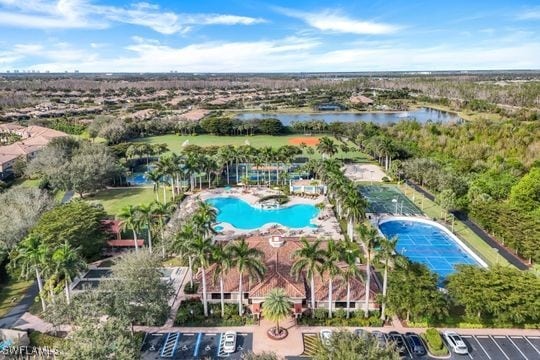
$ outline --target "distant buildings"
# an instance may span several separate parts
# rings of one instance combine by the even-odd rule
[[[31,160],[34,156],[54,138],[68,136],[65,133],[44,127],[38,126],[33,126],[25,127],[12,123],[6,124],[0,124],[0,132],[5,133],[10,133],[18,135],[23,139],[10,145],[0,146],[0,179],[4,179],[13,173],[13,166],[18,159],[22,159],[25,161]]]
[[[362,95],[354,95],[356,96],[352,96],[349,98],[349,102],[354,105],[373,105],[374,101],[374,100]]]

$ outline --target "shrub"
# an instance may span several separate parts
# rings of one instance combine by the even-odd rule
[[[44,348],[59,348],[65,340],[63,338],[51,335],[37,331],[31,331],[29,334],[30,345],[32,346]]]
[[[282,205],[288,202],[289,200],[288,196],[281,194],[277,194],[279,195],[270,195],[262,197],[257,201],[260,203],[270,200],[275,200],[281,205]]]
[[[433,328],[428,328],[424,334],[421,334],[421,336],[425,341],[428,347],[430,353],[436,356],[440,356],[448,354],[448,350],[445,346],[442,338],[440,334],[437,330]]]

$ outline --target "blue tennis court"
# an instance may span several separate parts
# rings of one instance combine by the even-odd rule
[[[442,280],[455,271],[454,266],[458,264],[472,264],[481,265],[467,251],[448,234],[444,231],[436,226],[426,223],[417,221],[396,219],[387,221],[379,224],[380,231],[388,238],[398,236],[397,251],[411,260],[425,264],[429,269],[438,274]]]

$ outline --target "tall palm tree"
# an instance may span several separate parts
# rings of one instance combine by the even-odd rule
[[[140,228],[141,224],[141,220],[139,208],[137,206],[129,205],[124,207],[117,216],[121,221],[120,225],[122,231],[127,229],[131,230],[134,238],[135,250],[138,251],[137,233]]]
[[[196,236],[190,244],[191,246],[191,252],[193,255],[194,263],[193,265],[201,270],[201,274],[203,302],[204,315],[208,317],[207,289],[206,284],[206,270],[209,266],[212,253],[213,249],[213,242],[211,238],[207,238],[202,236]]]
[[[241,240],[231,242],[228,246],[231,256],[232,262],[232,266],[237,269],[239,276],[238,310],[240,317],[243,313],[243,289],[242,287],[244,275],[247,274],[249,279],[255,278],[260,281],[265,273],[265,266],[263,262],[263,252],[258,249],[250,247],[243,237]]]
[[[281,334],[280,322],[289,316],[291,312],[291,306],[292,304],[284,289],[280,288],[274,288],[269,292],[265,298],[264,305],[262,311],[263,316],[267,319],[276,323],[275,332],[276,336]]]
[[[153,215],[157,218],[159,227],[162,252],[162,257],[165,257],[165,234],[164,232],[165,224],[168,220],[176,208],[176,204],[172,202],[167,202],[161,203],[156,201],[151,204],[153,208]]]
[[[325,251],[320,246],[321,240],[309,241],[304,238],[301,241],[302,247],[294,252],[293,257],[295,260],[291,268],[291,274],[296,277],[297,281],[305,272],[305,276],[310,279],[310,283],[312,316],[314,316],[315,306],[315,285],[314,278],[315,274],[319,272],[322,265],[325,261]]]
[[[208,203],[199,200],[198,204],[198,208],[195,212],[193,216],[192,220],[196,227],[199,234],[203,236],[209,236],[215,233],[215,231],[212,226],[216,222],[217,216],[217,210]]]
[[[381,316],[381,320],[385,319],[386,302],[388,278],[389,267],[391,262],[395,262],[400,257],[396,251],[396,247],[398,240],[397,235],[389,239],[381,238],[377,254],[377,258],[381,260],[384,265],[383,284],[382,297]]]
[[[361,224],[358,228],[358,232],[360,236],[360,239],[363,243],[366,256],[366,271],[365,294],[365,317],[369,317],[369,309],[371,273],[371,258],[374,248],[378,246],[381,238],[378,234],[377,230],[371,227],[366,226],[365,224]]]
[[[86,268],[86,263],[79,254],[78,249],[73,249],[66,240],[64,244],[59,246],[52,254],[52,260],[57,274],[64,279],[65,292],[67,304],[70,304],[70,291],[69,286],[73,278],[77,276],[80,272]]]
[[[145,225],[147,229],[147,237],[150,254],[153,252],[152,245],[152,230],[154,219],[154,207],[151,202],[150,204],[144,204],[138,206],[138,210],[140,217],[141,224]]]
[[[229,186],[230,182],[230,169],[229,167],[231,163],[234,158],[234,147],[230,145],[226,145],[219,148],[218,153],[218,159],[219,157],[221,163],[225,164],[226,170],[227,183]]]
[[[353,183],[349,183],[350,185],[345,187],[345,192],[342,204],[343,210],[346,217],[348,221],[347,224],[347,232],[350,240],[354,242],[354,224],[361,220],[365,215],[366,203],[359,192],[359,191]]]
[[[29,235],[19,243],[17,247],[10,253],[10,262],[9,264],[12,269],[19,269],[21,277],[28,279],[33,271],[37,281],[42,308],[44,310],[46,309],[46,305],[43,292],[42,271],[43,269],[49,261],[50,255],[48,246],[46,246],[38,236],[33,235]]]
[[[219,277],[220,289],[220,294],[221,316],[223,319],[225,310],[224,299],[224,278],[230,270],[232,266],[232,261],[231,257],[229,253],[229,248],[219,245],[214,246],[212,253],[211,261],[214,266],[214,277],[213,281],[215,282],[217,277]]]
[[[156,197],[156,201],[159,201],[159,188],[161,180],[162,174],[157,170],[151,170],[146,173],[146,176],[148,180],[152,181],[153,185],[153,190],[155,193]]]
[[[190,285],[193,290],[193,257],[192,248],[191,244],[194,238],[198,236],[197,230],[195,226],[192,222],[187,222],[181,227],[179,232],[174,236],[172,245],[171,246],[173,251],[177,253],[181,258],[187,258],[190,275]]]
[[[340,244],[332,240],[327,241],[327,242],[327,248],[325,252],[325,261],[321,267],[321,273],[327,274],[328,278],[328,317],[332,319],[332,310],[333,282],[334,278],[341,274],[341,270],[338,265],[338,264],[342,250]]]
[[[362,273],[358,265],[358,259],[360,258],[361,252],[359,247],[357,243],[353,242],[345,242],[341,254],[341,259],[345,265],[342,270],[341,274],[347,285],[346,305],[347,311],[347,318],[351,317],[350,316],[350,286],[351,280],[356,279],[362,279]]]
[[[322,154],[323,158],[332,157],[338,152],[338,148],[336,143],[330,138],[325,136],[324,136],[319,139],[319,143],[317,145],[317,150]]]

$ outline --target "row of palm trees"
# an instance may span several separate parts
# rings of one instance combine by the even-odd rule
[[[206,203],[200,202],[198,208],[187,222],[186,221],[172,239],[171,250],[182,258],[187,259],[190,272],[190,283],[193,290],[193,275],[195,270],[200,270],[202,290],[204,315],[208,316],[206,272],[209,267],[214,265],[214,281],[219,281],[220,289],[221,315],[224,316],[224,278],[231,269],[236,268],[239,274],[239,286],[238,309],[239,315],[243,315],[242,289],[244,277],[247,275],[250,280],[256,279],[260,281],[264,275],[266,270],[262,259],[264,254],[259,250],[249,247],[248,243],[243,239],[233,241],[225,245],[212,241],[213,231],[212,226],[216,220],[216,210]]]
[[[159,201],[159,188],[163,184],[163,202],[167,201],[166,187],[170,187],[173,201],[185,184],[193,192],[197,186],[202,190],[203,182],[210,186],[220,179],[222,174],[225,174],[227,184],[230,184],[231,173],[236,179],[236,183],[242,182],[240,169],[243,164],[246,169],[255,168],[258,186],[262,181],[269,185],[273,183],[277,185],[286,183],[288,170],[295,156],[302,154],[302,148],[290,145],[273,148],[269,146],[258,148],[248,145],[235,146],[229,145],[203,148],[198,146],[191,145],[185,147],[180,155],[174,154],[169,154],[160,158],[153,169],[147,172],[147,179],[153,183],[157,201]],[[258,171],[263,165],[267,169],[263,171]],[[275,173],[275,178],[271,175]]]
[[[10,254],[10,261],[9,265],[13,271],[20,271],[20,276],[27,279],[35,275],[37,281],[42,308],[44,311],[46,308],[46,289],[49,293],[49,300],[54,302],[55,293],[59,286],[64,286],[65,296],[69,305],[71,297],[69,286],[73,278],[86,268],[86,263],[80,254],[80,250],[74,248],[67,242],[55,247],[51,248],[50,244],[44,243],[40,237],[34,234],[30,234],[18,244],[18,245]],[[43,279],[47,279],[44,286]]]
[[[144,228],[146,230],[147,240],[149,251],[153,253],[153,238],[152,234],[158,234],[161,244],[162,256],[165,256],[165,235],[164,233],[165,227],[176,207],[176,204],[172,202],[163,202],[155,201],[151,203],[133,206],[129,205],[123,208],[117,216],[121,221],[121,231],[130,230],[133,235],[135,250],[138,251],[138,236]]]

